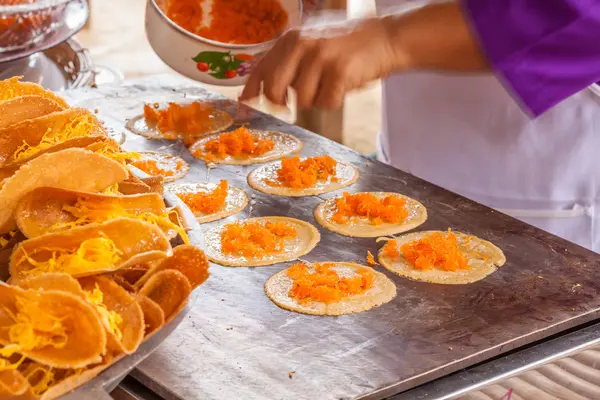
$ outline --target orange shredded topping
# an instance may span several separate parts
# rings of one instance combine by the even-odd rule
[[[219,184],[214,190],[204,193],[205,192],[189,193],[178,193],[177,195],[192,211],[207,214],[213,213],[222,209],[225,205],[227,196],[228,184],[227,180],[221,180]]]
[[[379,265],[379,264],[375,259],[373,255],[369,250],[367,253],[367,261],[368,265],[372,266]]]
[[[223,253],[246,257],[263,257],[280,253],[284,251],[285,239],[297,236],[295,228],[288,223],[284,222],[269,222],[263,223],[256,221],[248,221],[246,222],[238,222],[226,225],[221,235],[221,245]]]
[[[331,263],[314,263],[314,271],[311,272],[306,264],[299,263],[293,265],[287,270],[287,274],[293,281],[293,285],[288,294],[291,297],[295,299],[300,303],[314,301],[318,301],[326,303],[338,302],[344,298],[363,293],[372,287],[374,283],[375,277],[371,270],[363,267],[357,270],[357,275],[350,278],[339,276],[334,269],[335,264]]]
[[[269,139],[260,139],[257,135],[253,135],[246,127],[243,126],[235,130],[221,134],[216,138],[205,143],[203,150],[197,149],[194,153],[195,156],[212,161],[230,156],[238,157],[241,156],[247,156],[254,157],[262,155],[271,150],[275,147],[275,143]]]
[[[460,249],[456,235],[449,229],[447,233],[435,232],[425,236],[418,240],[403,244],[400,249],[403,255],[406,259],[415,269],[424,270],[430,270],[435,268],[446,271],[455,271],[469,269],[468,260],[466,256]]]
[[[175,103],[169,103],[168,107],[164,109],[157,109],[150,105],[144,104],[144,117],[148,123],[156,123],[159,131],[163,133],[174,132],[185,135],[193,135],[206,132],[211,129],[212,120],[211,117],[213,109],[210,105],[200,102],[194,102],[187,105],[182,105]]]
[[[336,171],[337,162],[329,156],[323,155],[324,156],[310,157],[303,160],[296,156],[289,158],[285,158],[281,160],[281,168],[277,170],[278,182],[271,180],[265,180],[266,183],[272,186],[284,186],[301,189],[314,186],[319,180],[324,181],[330,180],[333,182],[337,182]]]
[[[168,17],[179,26],[190,32],[209,39],[225,43],[248,44],[253,44],[265,42],[275,38],[285,29],[288,21],[288,16],[278,0],[214,0],[211,12],[212,21],[209,26],[202,25],[202,20],[204,12],[202,0],[178,0],[166,2],[166,12]]]
[[[387,257],[390,258],[394,259],[395,258],[399,258],[400,256],[401,255],[396,242],[395,240],[390,240],[383,246],[382,250],[382,254]]]
[[[134,162],[133,161],[133,165],[148,174],[152,176],[173,176],[175,172],[163,169],[159,167],[156,160],[139,160]]]
[[[332,218],[335,223],[342,224],[348,223],[349,219],[354,216],[367,217],[372,224],[377,225],[384,223],[399,223],[405,220],[408,216],[408,212],[405,207],[407,202],[401,197],[394,195],[389,195],[383,198],[379,198],[371,193],[360,193],[354,194],[344,193],[343,196],[336,200],[336,211]]]

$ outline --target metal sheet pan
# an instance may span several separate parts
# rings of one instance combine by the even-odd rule
[[[199,399],[228,398],[259,399],[318,399],[383,398],[560,331],[597,318],[600,307],[600,256],[410,175],[360,155],[346,148],[299,128],[245,108],[176,78],[161,76],[143,79],[121,88],[102,88],[72,92],[71,97],[79,105],[99,110],[100,117],[116,129],[123,129],[126,119],[141,113],[142,103],[189,98],[210,99],[253,127],[292,133],[304,141],[303,155],[326,154],[357,165],[362,177],[349,191],[397,191],[421,201],[429,210],[429,219],[422,229],[453,229],[470,233],[491,241],[504,250],[508,261],[500,270],[480,282],[464,286],[438,285],[411,281],[386,273],[397,285],[398,295],[392,302],[369,312],[335,318],[304,316],[279,309],[263,295],[263,285],[270,276],[288,265],[244,269],[213,266],[211,279],[199,289],[199,300],[190,315],[158,351],[153,354],[133,372],[133,376],[166,399]],[[265,195],[254,191],[246,185],[246,176],[252,167],[219,166],[208,177],[212,182],[227,178],[232,185],[243,187],[255,203],[243,212],[226,220],[204,225],[205,229],[239,218],[266,215],[285,215],[315,222],[311,212],[323,199],[336,195],[339,191],[319,197],[287,198]],[[310,261],[365,261],[367,249],[374,253],[379,247],[374,240],[343,237],[320,228],[322,239],[317,248],[305,258]],[[192,165],[185,181],[206,181],[207,173],[204,164],[193,160],[182,145],[144,139],[129,133],[124,147],[133,150],[159,150],[181,155]]]
[[[197,291],[194,291],[190,296],[188,303],[186,306],[176,317],[163,327],[140,346],[135,353],[120,360],[108,368],[96,377],[72,392],[62,397],[61,400],[70,400],[85,399],[90,400],[99,399],[110,399],[109,393],[113,391],[120,382],[138,365],[160,346],[165,339],[172,333],[183,320],[195,304],[197,297]]]

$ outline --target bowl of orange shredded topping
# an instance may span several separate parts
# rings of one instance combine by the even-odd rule
[[[302,2],[298,0],[149,0],[146,9],[146,33],[152,47],[159,57],[175,70],[192,79],[206,83],[227,86],[241,85],[245,83],[249,72],[256,59],[270,48],[274,42],[286,29],[299,23],[302,15]]]

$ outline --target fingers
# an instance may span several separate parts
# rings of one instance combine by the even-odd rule
[[[250,100],[255,98],[259,96],[261,92],[262,77],[261,70],[257,68],[260,64],[260,61],[256,67],[252,69],[245,86],[239,98],[240,101]]]
[[[298,73],[291,86],[295,89],[297,96],[297,103],[300,108],[309,108],[314,106],[314,102],[319,89],[324,62],[322,55],[322,53],[317,45],[312,50],[305,54],[298,69]]]
[[[285,105],[287,89],[295,79],[298,69],[299,64],[306,51],[310,46],[310,40],[306,41],[300,39],[300,35],[299,31],[289,31],[276,44],[258,63],[249,78],[240,99],[245,100],[258,96],[260,92],[261,81],[263,84],[263,90],[266,97],[272,102],[279,105]]]
[[[315,99],[314,102],[314,106],[321,109],[326,109],[333,110],[342,107],[346,91],[345,80],[345,68],[339,67],[334,63],[324,70],[321,80],[321,84]]]

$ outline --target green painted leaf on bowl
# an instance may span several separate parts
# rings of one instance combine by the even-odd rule
[[[203,62],[209,65],[209,75],[210,75],[217,79],[228,79],[226,75],[227,71],[233,70],[237,70],[244,61],[237,58],[229,52],[222,52],[207,51],[199,53],[196,57],[191,58],[196,62]]]

